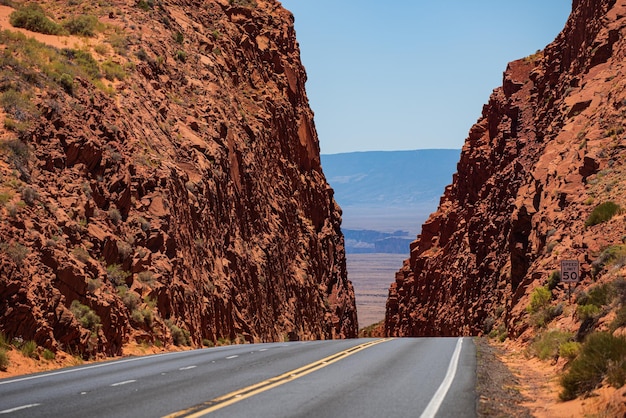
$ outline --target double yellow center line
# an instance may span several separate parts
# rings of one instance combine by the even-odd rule
[[[348,349],[324,358],[317,361],[256,384],[240,389],[187,409],[166,416],[163,418],[177,418],[181,417],[192,418],[200,417],[233,404],[294,380],[304,376],[327,366],[365,349],[392,339],[386,338],[367,342]]]

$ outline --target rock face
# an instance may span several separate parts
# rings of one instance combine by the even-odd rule
[[[479,335],[488,330],[495,320],[505,324],[510,335],[520,335],[528,325],[525,319],[529,293],[535,288],[545,284],[562,259],[580,260],[584,280],[581,286],[591,283],[600,273],[592,265],[604,249],[613,244],[621,244],[626,231],[623,214],[596,225],[584,225],[593,209],[602,203],[613,202],[625,208],[626,140],[624,133],[624,113],[626,109],[626,78],[624,70],[626,21],[626,0],[574,0],[572,13],[562,33],[542,52],[509,64],[504,74],[503,86],[494,91],[479,120],[470,130],[452,184],[446,188],[438,209],[423,226],[421,234],[411,245],[411,254],[391,285],[386,309],[385,332],[391,336],[438,336]],[[567,301],[566,291],[561,286],[555,290],[557,300]]]
[[[34,339],[40,346],[92,355],[118,355],[128,341],[199,345],[220,340],[263,341],[356,337],[357,323],[353,289],[346,274],[340,210],[321,170],[317,136],[304,87],[306,75],[300,62],[292,15],[273,0],[175,0],[163,2],[110,1],[103,5],[58,6],[55,2],[41,3],[47,14],[61,22],[64,16],[87,14],[99,18],[98,37],[85,39],[82,45],[59,50],[6,33],[1,37],[5,50],[17,51],[2,62],[2,105],[8,121],[3,129],[0,168],[0,330],[10,338]],[[50,57],[50,63],[37,62],[24,46],[29,45]]]

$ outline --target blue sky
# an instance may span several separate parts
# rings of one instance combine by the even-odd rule
[[[435,148],[461,148],[469,130],[479,116],[493,89],[502,84],[502,74],[508,62],[534,53],[551,42],[562,29],[571,10],[572,0],[449,0],[445,1],[399,0],[392,2],[364,0],[283,0],[282,5],[294,14],[296,30],[302,57],[308,76],[306,87],[320,141],[321,152],[325,154],[373,150],[401,150]]]

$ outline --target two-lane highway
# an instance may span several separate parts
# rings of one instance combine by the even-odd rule
[[[472,339],[434,338],[320,341],[242,345],[130,358],[38,374],[0,380],[0,416],[31,417],[156,417],[167,416],[260,417],[420,417],[475,416],[475,348]]]

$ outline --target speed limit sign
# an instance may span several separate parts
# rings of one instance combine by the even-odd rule
[[[561,260],[561,282],[566,283],[577,283],[580,279],[580,268],[578,260]]]

